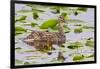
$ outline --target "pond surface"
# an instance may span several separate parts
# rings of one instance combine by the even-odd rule
[[[15,38],[15,60],[16,58],[15,64],[18,65],[25,65],[26,63],[26,65],[30,64],[28,65],[35,64],[45,64],[56,63],[75,62],[90,61],[94,61],[94,55],[93,57],[94,53],[94,9],[90,8],[88,8],[87,12],[82,13],[76,16],[73,14],[71,14],[70,13],[68,21],[66,18],[67,24],[64,24],[70,28],[70,31],[66,33],[65,32],[66,38],[66,42],[62,45],[64,45],[64,47],[60,47],[56,45],[54,45],[52,46],[56,49],[54,50],[50,50],[51,54],[48,54],[48,52],[44,52],[38,51],[33,47],[28,45],[22,41],[25,37],[29,35],[31,32],[30,30],[33,30],[44,31],[46,30],[44,29],[40,29],[39,26],[43,25],[41,24],[47,20],[52,19],[57,19],[58,17],[58,15],[51,12],[51,9],[50,11],[49,7],[45,9],[45,8],[42,7],[41,9],[44,10],[44,9],[46,10],[42,13],[38,13],[39,15],[38,19],[33,19],[32,13],[31,11],[31,7],[27,6],[23,4],[16,4],[15,7],[15,14],[16,12],[15,18],[16,20],[19,16],[23,16],[23,15],[27,16],[26,21],[25,19],[25,23],[21,21],[21,22],[19,21],[15,23],[15,27],[18,26],[22,27],[26,29],[28,29],[28,32],[25,32],[21,34],[16,35]],[[63,56],[66,59],[57,60],[59,52],[62,52]],[[37,25],[33,27],[32,28],[29,24],[32,22],[38,23],[38,25]],[[76,27],[77,28],[82,28],[82,31],[80,32],[75,32]],[[29,10],[25,12],[17,12],[22,10]],[[50,29],[46,29],[47,30],[49,30],[51,32],[55,32],[54,30]],[[40,9],[39,7],[38,9]],[[76,46],[75,44],[76,42]],[[70,21],[71,20],[73,21]],[[78,21],[79,20],[81,21]],[[76,47],[73,47],[74,46]]]

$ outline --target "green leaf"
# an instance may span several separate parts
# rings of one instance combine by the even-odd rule
[[[14,28],[16,29],[14,30],[19,31],[26,31],[24,32],[28,31],[22,27],[18,26]]]
[[[32,11],[30,10],[18,10],[20,11],[16,11],[22,13],[27,13]]]
[[[77,10],[85,12],[87,11],[87,8],[81,7],[80,6]]]
[[[83,26],[83,28],[88,29],[94,29],[94,27],[88,26]]]
[[[36,19],[39,17],[37,13],[35,12],[33,12],[33,18]]]
[[[74,31],[76,33],[80,33],[84,30],[81,28],[75,28]]]
[[[42,29],[46,29],[55,27],[57,25],[58,21],[54,19],[51,19],[46,21],[39,27]]]
[[[38,13],[43,12],[45,11],[43,10],[32,8],[33,13],[35,11],[36,12],[40,12]]]
[[[82,24],[76,24],[73,26],[82,26]]]
[[[31,63],[27,62],[24,62],[24,65],[29,65]]]
[[[15,35],[21,34],[25,32],[27,32],[27,30],[22,27],[18,26],[16,27],[15,28]]]
[[[33,27],[38,24],[35,24],[37,23],[32,22],[31,25]]]
[[[23,49],[19,47],[15,48],[17,50]]]
[[[24,33],[23,31],[16,31],[15,34],[16,36]]]
[[[83,54],[81,55],[77,55],[73,57],[73,61],[79,61],[84,59],[85,58]]]
[[[94,41],[92,40],[87,40],[85,45],[88,46],[93,47],[94,45]]]
[[[88,58],[94,57],[94,54],[92,54],[88,56],[85,57]]]
[[[69,23],[85,23],[87,22],[77,19],[67,19],[66,21]]]
[[[15,21],[15,22],[20,21],[24,21],[25,20],[27,16],[19,16]]]
[[[71,43],[68,47],[70,49],[77,49],[84,46],[83,45],[81,42],[73,42],[75,43]]]

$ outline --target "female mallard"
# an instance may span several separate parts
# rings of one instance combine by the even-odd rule
[[[27,44],[31,46],[33,46],[37,49],[39,50],[42,49],[47,49],[49,45],[50,46],[52,47],[53,44],[61,46],[60,45],[64,43],[65,43],[65,39],[66,41],[63,29],[63,26],[65,21],[63,16],[59,16],[58,21],[58,32],[50,32],[36,31],[32,31],[31,35],[30,33],[26,38],[25,37],[23,41]]]

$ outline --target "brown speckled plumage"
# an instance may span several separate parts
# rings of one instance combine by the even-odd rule
[[[24,39],[24,42],[31,46],[33,46],[37,49],[39,50],[40,49],[44,49],[45,48],[46,50],[47,46],[52,46],[53,44],[60,45],[63,43],[65,43],[65,39],[66,41],[65,36],[63,30],[63,25],[62,24],[64,23],[64,19],[61,15],[58,19],[58,23],[59,29],[58,27],[59,32],[46,32],[38,31],[34,31],[30,34]]]

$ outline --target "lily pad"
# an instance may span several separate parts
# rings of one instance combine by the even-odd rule
[[[92,54],[88,56],[85,57],[88,58],[94,57],[94,54]]]
[[[56,26],[58,22],[56,19],[51,19],[46,21],[39,27],[42,29],[52,28]]]
[[[84,7],[80,7],[76,9],[79,11],[86,12],[87,10],[88,9]]]
[[[87,40],[85,45],[88,46],[93,47],[94,45],[94,41],[92,40]]]
[[[33,27],[38,24],[35,24],[37,23],[32,22],[31,25]]]
[[[15,48],[17,50],[23,49],[19,47]]]
[[[88,29],[94,29],[94,27],[88,26],[83,26],[83,28]]]
[[[84,30],[81,28],[75,28],[74,31],[76,33],[80,33]]]
[[[84,46],[83,45],[81,42],[73,42],[75,43],[71,43],[68,47],[70,49],[77,49]]]
[[[31,63],[27,62],[24,62],[24,65],[29,65]]]
[[[33,12],[33,18],[36,19],[39,17],[38,14],[39,13]]]
[[[15,22],[19,21],[23,22],[26,18],[28,16],[19,16],[15,21]]]
[[[81,55],[77,55],[73,57],[73,61],[79,61],[84,59],[85,58],[83,54]]]
[[[27,32],[27,30],[22,27],[18,26],[16,27],[15,28],[15,35],[21,34],[25,32]]]

